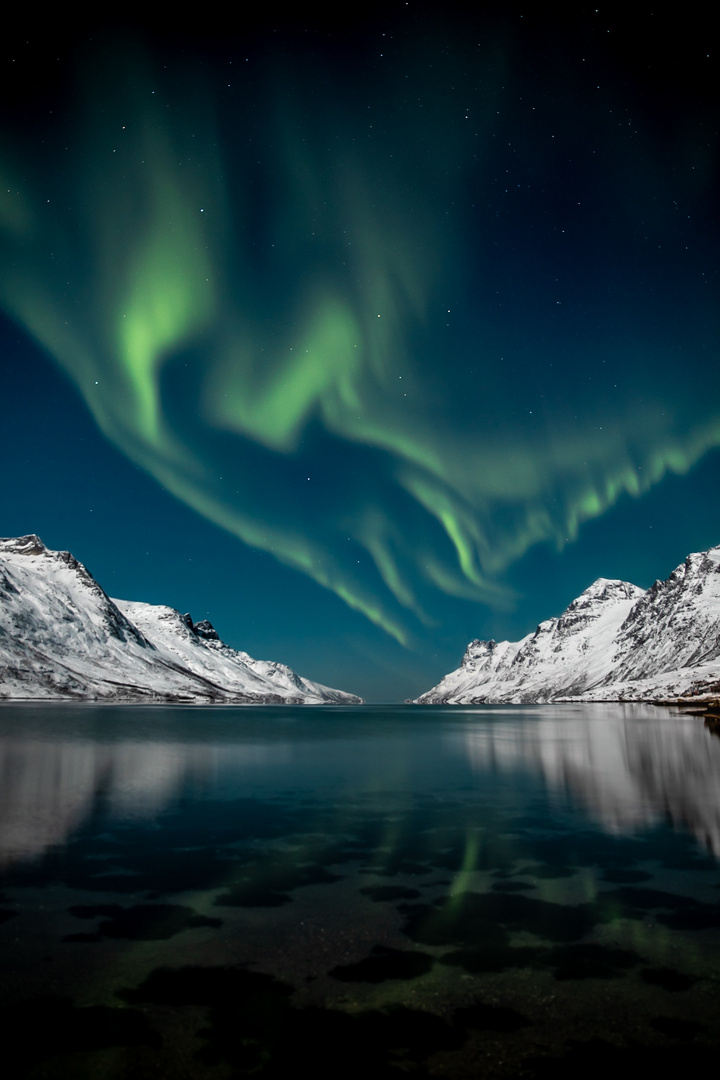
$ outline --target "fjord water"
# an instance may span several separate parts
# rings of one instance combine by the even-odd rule
[[[720,968],[720,742],[698,718],[648,705],[564,705],[535,706],[210,708],[32,705],[0,707],[0,1012],[7,1056],[22,1061],[16,1076],[38,1077],[201,1078],[315,1076],[569,1076],[583,1069],[708,1065],[719,1049],[717,993]]]

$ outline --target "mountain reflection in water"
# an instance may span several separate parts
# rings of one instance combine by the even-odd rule
[[[20,1031],[25,1022],[43,1025],[47,1038],[24,1052],[24,1076],[283,1077],[305,1062],[314,1076],[391,1076],[566,1075],[588,1064],[630,1068],[680,1051],[701,1067],[717,1052],[716,993],[720,952],[720,743],[697,718],[650,706],[596,705],[211,709],[24,705],[0,707],[0,1003],[6,1031]]]

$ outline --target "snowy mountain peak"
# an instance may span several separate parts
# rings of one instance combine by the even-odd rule
[[[0,699],[59,698],[93,700],[273,703],[360,703],[360,698],[303,678],[285,666],[254,660],[224,644],[208,619],[194,624],[191,616],[166,606],[110,599],[88,571],[70,552],[49,550],[36,535],[0,540]]]
[[[203,639],[219,641],[219,636],[211,623],[207,620],[202,620],[195,624],[190,613],[186,613],[181,617],[188,629]]]
[[[40,538],[35,533],[21,537],[13,538],[0,538],[0,553],[4,552],[29,555],[39,555],[44,553],[48,550]]]
[[[588,606],[597,602],[612,602],[618,600],[636,599],[643,594],[644,590],[628,582],[616,579],[610,579],[599,577],[573,601],[566,610],[566,612]]]
[[[478,662],[482,662],[492,656],[496,648],[497,644],[494,639],[487,641],[476,639],[469,643],[462,660],[462,666],[467,667]]]
[[[40,558],[47,564],[47,572],[51,574],[50,564],[53,564],[56,570],[66,569],[82,580],[87,587],[97,592],[107,599],[106,595],[97,583],[88,569],[68,551],[49,549],[36,534],[30,534],[22,537],[12,538],[0,538],[0,559],[4,556],[20,555],[33,560]]]
[[[420,703],[537,702],[571,698],[588,700],[649,699],[717,691],[720,686],[720,545],[705,552],[691,554],[663,581],[657,581],[647,592],[625,581],[598,578],[558,616],[541,622],[535,632],[518,642],[470,642],[460,667],[416,700]]]
[[[469,671],[488,670],[495,670],[500,665],[509,663],[514,657],[518,647],[522,643],[513,643],[505,641],[499,643],[494,640],[485,641],[476,639],[469,644],[462,660],[462,666]]]

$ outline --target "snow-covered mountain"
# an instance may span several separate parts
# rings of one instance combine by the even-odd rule
[[[61,699],[160,702],[321,703],[356,704],[362,699],[302,678],[284,664],[259,661],[222,643],[209,621],[194,624],[191,618],[169,607],[110,599],[86,568],[68,552],[49,551],[36,535],[0,540],[0,699]]]
[[[720,545],[702,553],[691,554],[665,581],[657,581],[647,592],[629,583],[599,578],[574,601],[560,617],[542,621],[535,631],[518,642],[472,641],[467,648],[460,667],[416,700],[418,704],[461,703],[543,702],[570,699],[599,701],[664,699],[720,692]]]

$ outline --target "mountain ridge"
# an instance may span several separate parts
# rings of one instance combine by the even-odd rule
[[[88,570],[70,552],[49,550],[35,533],[22,537],[0,539],[0,700],[92,700],[97,701],[274,704],[360,704],[361,698],[304,678],[279,662],[258,660],[223,643],[211,623],[204,619],[195,624],[190,616],[166,606],[110,598]]]
[[[438,684],[415,699],[416,704],[532,703],[565,700],[589,701],[652,700],[717,693],[720,688],[720,545],[703,552],[690,554],[664,581],[657,580],[647,591],[626,582],[599,577],[558,616],[539,623],[535,631],[516,642],[472,641],[467,647],[459,668],[447,674]]]

